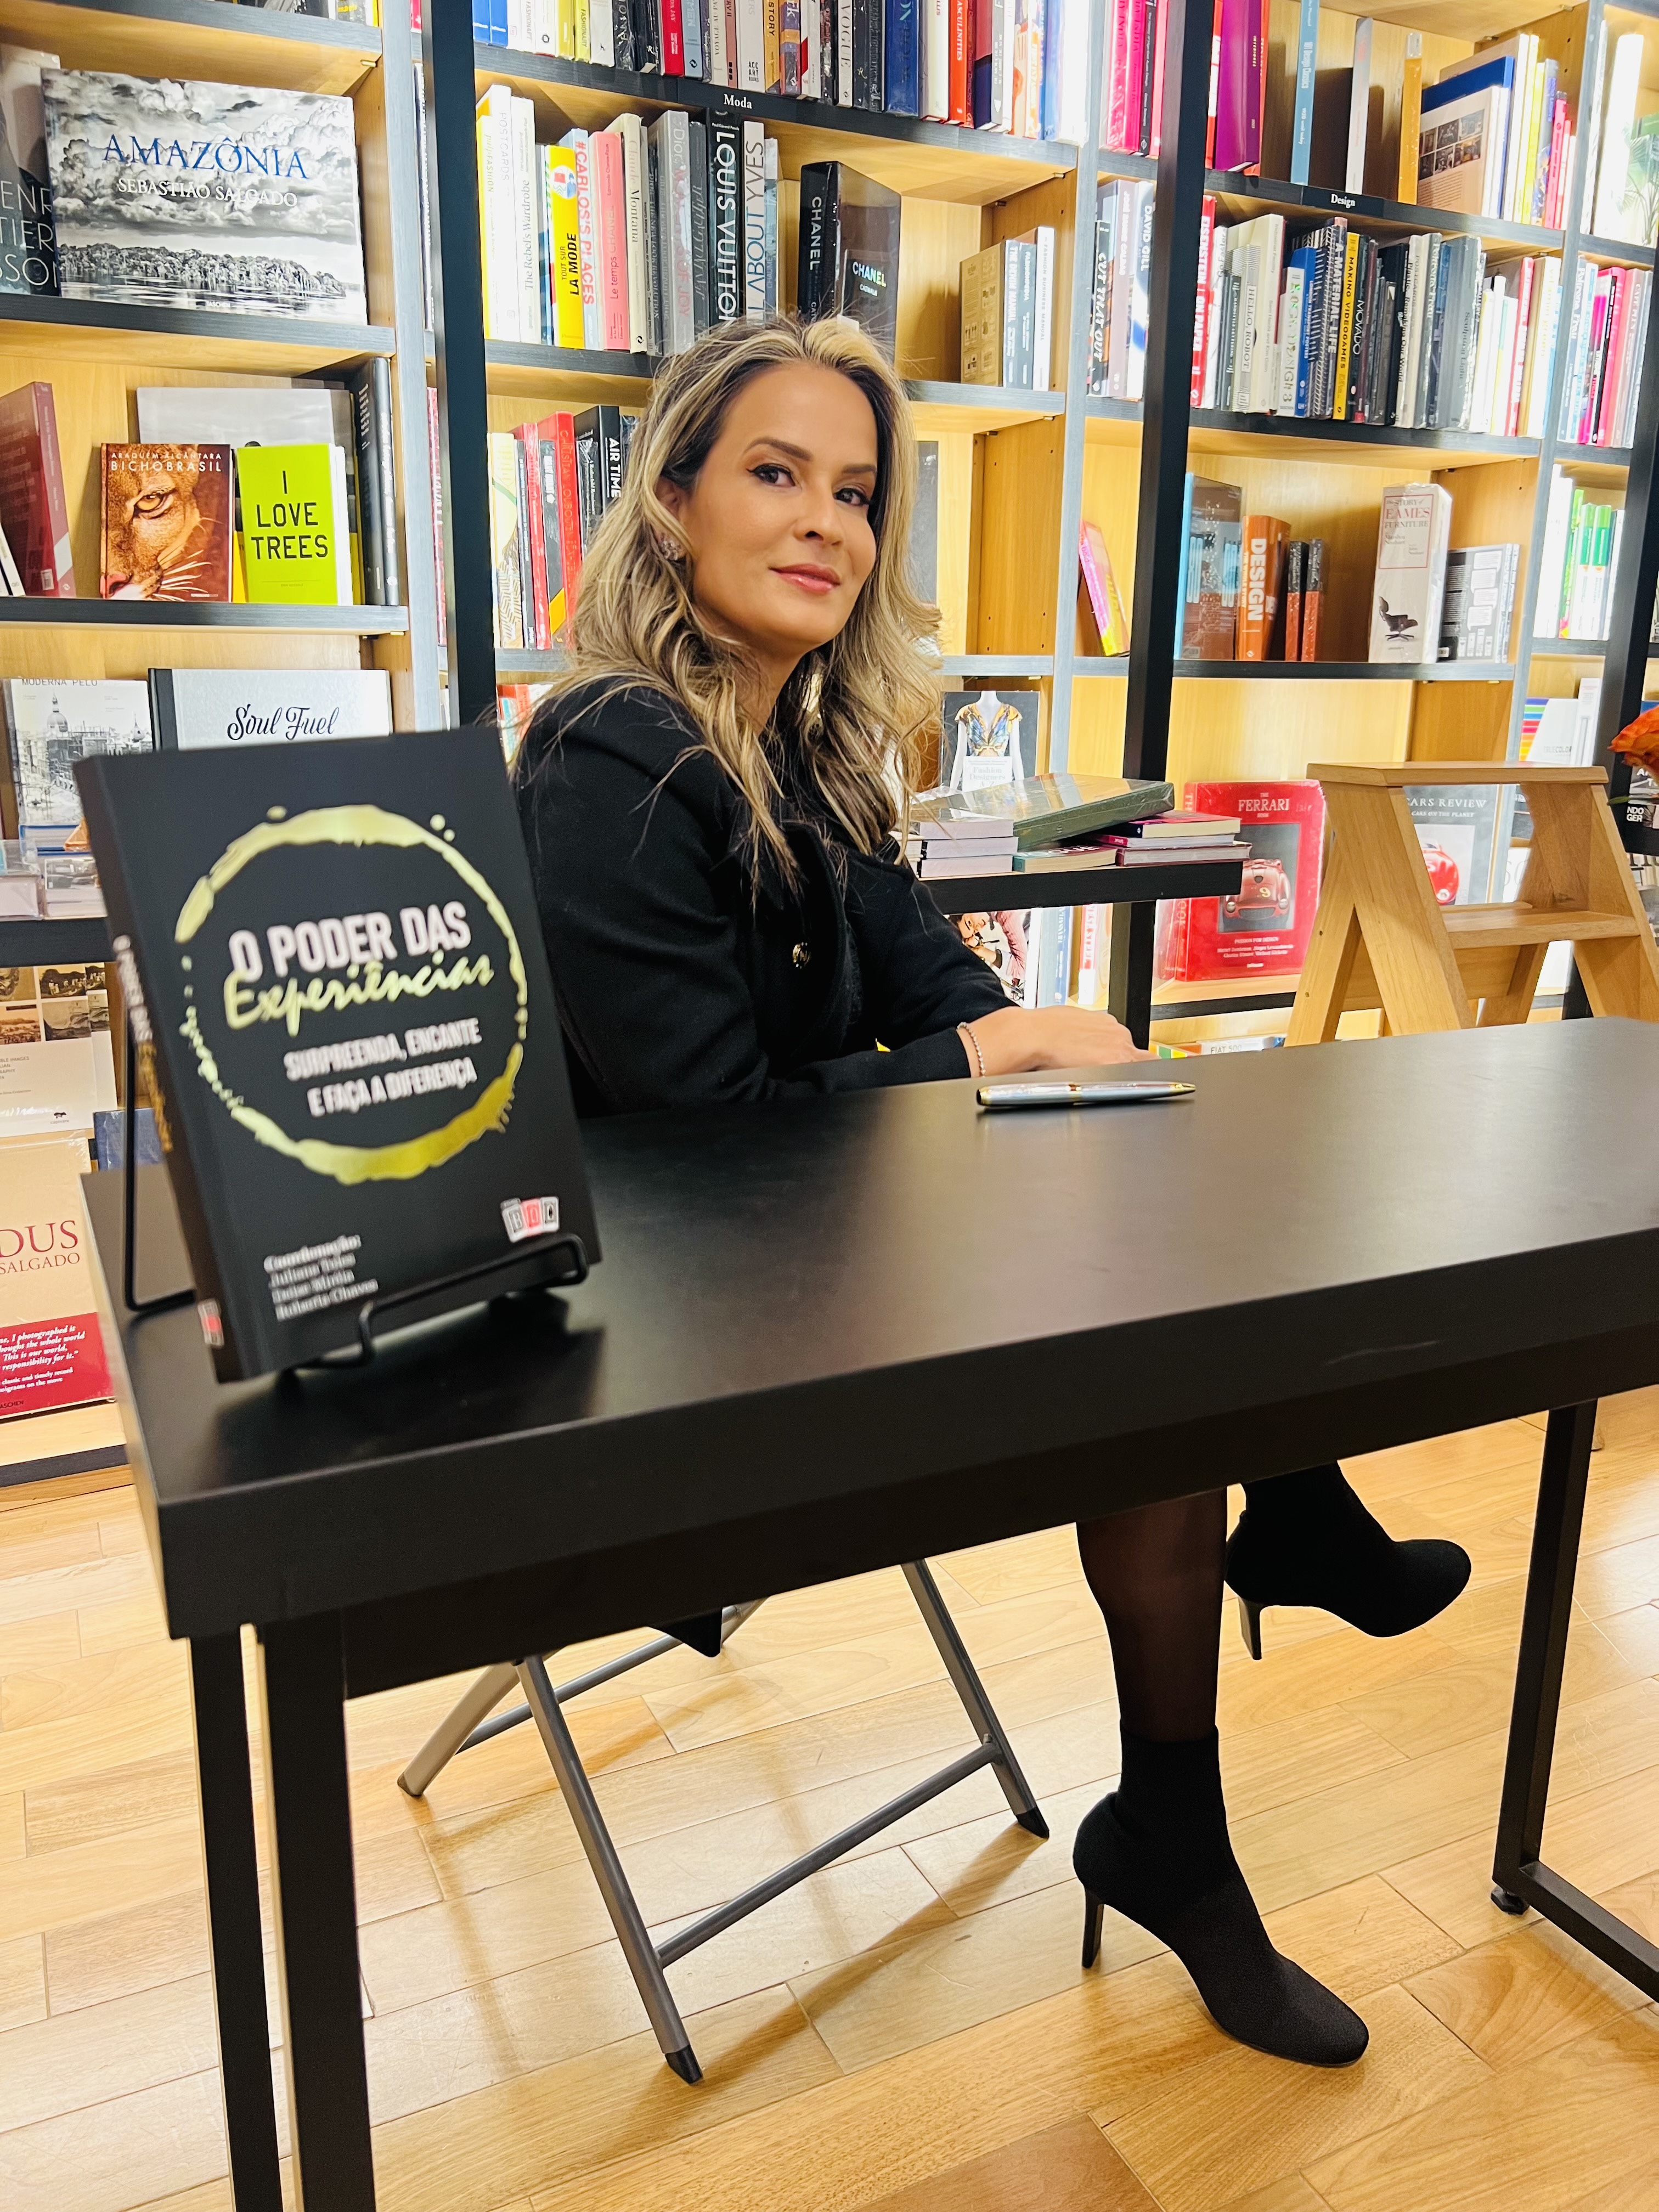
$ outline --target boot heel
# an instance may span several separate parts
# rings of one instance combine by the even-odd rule
[[[1260,1662],[1263,1656],[1261,1632],[1261,1603],[1240,1595],[1237,1599],[1240,1631],[1246,1650],[1253,1660]]]
[[[1095,1965],[1099,1954],[1103,1916],[1103,1906],[1101,1901],[1085,1890],[1085,1915],[1082,1954],[1082,1968],[1086,1971]]]

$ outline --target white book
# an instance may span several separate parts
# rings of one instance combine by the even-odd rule
[[[726,15],[722,0],[711,0],[708,14],[708,32],[706,63],[708,82],[717,86],[732,86],[735,78],[730,74],[731,58],[728,52]]]
[[[531,51],[532,35],[530,26],[530,0],[507,0],[507,46],[517,51]]]
[[[513,96],[508,87],[496,83],[487,89],[480,142],[483,169],[479,184],[485,247],[488,256],[489,335],[504,343],[520,341],[520,270],[517,238],[517,201],[514,187]]]
[[[1644,47],[1640,32],[1620,36],[1614,46],[1603,115],[1601,173],[1595,197],[1594,229],[1598,236],[1642,242],[1635,239],[1635,226],[1625,208],[1629,162],[1630,137],[1635,121]]]
[[[1060,46],[1056,137],[1079,145],[1087,138],[1091,11],[1085,0],[1058,0]]]
[[[803,0],[803,62],[801,76],[801,98],[820,100],[823,96],[823,40],[822,33],[823,12],[816,0]]]
[[[1534,620],[1534,635],[1551,638],[1561,635],[1562,600],[1568,550],[1573,485],[1557,465],[1553,469],[1541,550]]]
[[[1055,232],[1053,227],[1040,224],[1034,232],[1036,251],[1033,389],[1044,392],[1052,389],[1052,359],[1054,280],[1055,271]]]
[[[1547,404],[1559,330],[1561,295],[1559,260],[1552,255],[1543,258],[1541,272],[1541,298],[1535,295],[1523,404],[1522,435],[1541,439],[1547,414]]]
[[[1482,213],[1496,217],[1499,215],[1503,195],[1510,120],[1516,109],[1513,90],[1498,87],[1492,89],[1492,138],[1503,158],[1489,162],[1484,171],[1484,194]]]
[[[836,23],[837,46],[836,104],[849,108],[853,103],[854,40],[854,0],[836,0]]]
[[[1519,298],[1508,296],[1504,301],[1492,426],[1494,434],[1504,436],[1516,434],[1510,427],[1519,400],[1520,375],[1523,362]]]
[[[515,97],[511,101],[514,211],[514,235],[519,289],[518,315],[520,343],[538,343],[543,336],[542,292],[539,252],[541,193],[538,188],[539,167],[535,137],[535,109],[532,100]]]
[[[921,0],[921,116],[925,119],[946,120],[949,112],[950,40],[949,0]]]
[[[614,36],[612,15],[606,0],[594,0],[587,13],[589,29],[589,58],[592,64],[609,68],[614,65]],[[575,58],[584,58],[579,53]]]
[[[1593,214],[1596,187],[1607,60],[1607,28],[1604,19],[1598,26],[1596,45],[1593,59],[1587,61],[1584,82],[1589,102],[1589,125],[1583,134],[1583,191],[1580,222],[1585,229],[1593,229]]]
[[[1212,228],[1208,287],[1209,293],[1204,382],[1201,405],[1211,410],[1216,406],[1219,363],[1219,301],[1227,267],[1226,232],[1218,223]]]
[[[628,289],[629,347],[633,352],[647,351],[650,344],[649,307],[650,284],[646,246],[645,216],[646,168],[643,122],[638,115],[630,112],[619,115],[606,129],[620,137],[623,155],[625,244]]]
[[[155,669],[149,672],[158,746],[164,750],[203,750],[225,745],[284,743],[390,735],[393,728],[389,677],[381,670],[311,670],[290,668],[263,670],[193,668]]]
[[[1480,287],[1477,313],[1474,361],[1469,381],[1469,398],[1467,420],[1462,426],[1476,434],[1489,431],[1492,381],[1499,320],[1499,311],[1493,282]]]
[[[743,222],[744,314],[747,320],[763,321],[766,316],[767,270],[765,143],[763,125],[757,119],[744,118],[743,128]]]
[[[1369,659],[1374,663],[1427,663],[1437,659],[1452,506],[1450,495],[1442,486],[1424,483],[1389,487],[1382,494],[1376,567],[1373,586]]]
[[[1522,32],[1506,41],[1479,49],[1479,60],[1484,63],[1509,57],[1514,63],[1502,198],[1495,211],[1504,220],[1529,222],[1533,176],[1528,171],[1526,155],[1533,105],[1541,95],[1542,70],[1536,35]],[[1524,195],[1528,211],[1518,213]]]
[[[1121,399],[1128,398],[1129,340],[1135,270],[1138,258],[1139,230],[1136,185],[1126,180],[1115,185],[1116,216],[1113,232],[1114,264],[1108,359],[1107,396]]]
[[[1291,416],[1296,413],[1297,387],[1306,280],[1304,269],[1294,266],[1285,270],[1279,307],[1277,343],[1278,386],[1273,412]]]
[[[1374,23],[1372,19],[1365,16],[1355,23],[1346,168],[1346,190],[1351,193],[1363,193],[1365,189],[1365,156],[1370,101]]]
[[[658,191],[664,355],[672,355],[689,349],[696,341],[691,225],[690,161],[688,114],[682,109],[667,110],[651,128],[657,150]]]
[[[328,447],[334,520],[335,588],[337,606],[352,606],[356,598],[348,524],[349,503],[345,454],[338,446],[331,444]]]
[[[738,0],[737,16],[738,40],[738,88],[749,92],[765,92],[766,41],[765,37],[765,0]]]

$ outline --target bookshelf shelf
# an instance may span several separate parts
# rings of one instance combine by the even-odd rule
[[[372,356],[391,357],[396,351],[396,333],[386,326],[333,324],[300,317],[258,315],[191,308],[155,307],[58,298],[0,295],[0,348],[49,356],[55,360],[107,363],[112,357],[129,363],[194,371],[220,369],[284,377],[341,368]]]
[[[987,434],[1064,415],[1066,399],[1064,392],[908,380],[905,387],[910,398],[915,430],[922,437],[963,434]]]
[[[1239,890],[1242,876],[1241,862],[1171,862],[1133,868],[1111,867],[1032,872],[1015,872],[974,878],[922,879],[941,912],[953,914],[1017,907],[1048,908],[1104,904],[1140,904],[1151,901],[1224,896]]]
[[[1284,457],[1285,441],[1336,459],[1361,462],[1372,459],[1387,466],[1414,453],[1429,457],[1432,468],[1442,469],[1508,458],[1537,458],[1540,450],[1539,441],[1481,434],[1464,430],[1443,430],[1344,422],[1285,416],[1245,414],[1194,409],[1190,441],[1193,450]]]
[[[272,9],[229,4],[229,0],[8,0],[4,18],[9,39],[60,55],[64,67],[236,82],[252,79],[277,88],[349,94],[370,73],[382,54],[382,34],[378,29]]]
[[[298,633],[314,632],[368,636],[402,635],[410,629],[409,610],[404,606],[356,607],[230,604],[200,601],[106,600],[91,598],[58,599],[38,597],[0,599],[0,627],[45,627],[106,631],[131,630],[212,629]]]
[[[1206,185],[1229,218],[1245,221],[1256,212],[1281,212],[1294,216],[1345,215],[1372,231],[1406,234],[1434,230],[1446,235],[1478,235],[1486,246],[1559,253],[1565,241],[1563,231],[1444,210],[1240,173],[1207,171]]]
[[[1294,1004],[1299,977],[1270,978],[1261,977],[1194,983],[1175,981],[1154,986],[1152,994],[1153,1024],[1227,1015],[1288,1009]]]
[[[1079,654],[1074,658],[1071,672],[1074,678],[1125,680],[1128,677],[1131,664],[1129,655],[1110,656]]]
[[[1034,655],[979,653],[966,655],[945,656],[939,665],[940,672],[945,678],[974,679],[989,677],[1019,677],[1024,678],[1044,678],[1052,676],[1054,665],[1053,656],[1046,654]]]
[[[1579,250],[1585,257],[1600,264],[1651,269],[1655,264],[1655,250],[1651,247],[1631,242],[1585,235],[1579,240]]]
[[[696,108],[720,118],[762,120],[779,140],[781,175],[794,180],[805,162],[854,157],[860,169],[896,191],[972,205],[987,205],[1048,177],[1064,176],[1077,167],[1078,149],[1067,142],[1025,140],[900,116],[733,90],[693,79],[640,75],[492,46],[474,45],[474,68],[478,79],[504,83],[552,108],[572,126],[599,129],[625,109],[659,111],[673,106]]]
[[[552,404],[580,408],[595,404],[643,405],[654,366],[649,355],[583,350],[489,340],[485,347],[489,389],[507,396],[544,399]]]
[[[1530,641],[1529,652],[1532,658],[1557,659],[1600,662],[1606,655],[1608,642],[1605,640],[1589,640],[1553,637],[1539,637]]]
[[[101,916],[0,920],[0,965],[23,966],[52,963],[92,962],[109,958],[111,947],[107,919]]]
[[[1307,662],[1176,659],[1174,669],[1176,678],[1191,680],[1413,684],[1421,682],[1486,684],[1512,683],[1516,671],[1510,664],[1452,661],[1422,664],[1319,661]]]

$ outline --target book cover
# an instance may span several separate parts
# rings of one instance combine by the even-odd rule
[[[1318,649],[1325,584],[1326,545],[1324,540],[1316,538],[1306,542],[1304,595],[1302,610],[1300,659],[1304,661],[1316,661],[1320,657]]]
[[[362,325],[367,319],[353,106],[349,98],[307,92],[43,69],[41,74],[62,291],[69,298],[288,315]]]
[[[1011,1001],[1025,1006],[1033,1003],[1026,991],[1035,969],[1035,912],[1029,908],[963,914],[951,917],[963,942],[997,976]]]
[[[20,1060],[46,1060],[52,1048],[41,1044],[12,1048],[7,1034],[20,1025],[0,1003],[0,1135],[8,1139],[0,1152],[0,1283],[3,1283],[5,1322],[0,1325],[0,1421],[105,1400],[112,1395],[96,1307],[79,1181],[87,1166],[87,1144],[78,1133],[23,1135],[5,1111]],[[0,986],[18,971],[0,969]]]
[[[742,220],[744,313],[749,321],[764,322],[767,312],[768,266],[765,211],[765,138],[763,124],[752,118],[744,118],[742,134]]]
[[[1237,657],[1242,660],[1263,660],[1275,657],[1284,555],[1289,535],[1288,525],[1274,517],[1252,514],[1243,522],[1242,573],[1237,632]]]
[[[912,591],[927,605],[937,604],[939,586],[939,449],[938,441],[918,441],[915,499],[913,508],[909,553],[909,574]]]
[[[1375,662],[1421,663],[1437,658],[1451,513],[1451,496],[1443,487],[1428,483],[1390,487],[1382,495],[1372,609],[1369,658]]]
[[[1283,643],[1283,656],[1287,662],[1300,659],[1303,614],[1306,571],[1307,543],[1300,540],[1291,540],[1287,547],[1285,583],[1285,615]]]
[[[27,596],[76,597],[67,509],[52,386],[38,381],[0,397],[0,522]]]
[[[709,125],[711,258],[711,314],[715,325],[735,321],[743,318],[742,185],[739,129],[733,124],[714,119]]]
[[[1351,193],[1364,192],[1368,141],[1372,100],[1371,71],[1374,21],[1365,16],[1355,23],[1346,161],[1345,189]]]
[[[59,65],[57,54],[0,43],[0,293],[50,297],[59,293],[59,280],[40,70]]]
[[[842,162],[805,164],[800,179],[801,217],[798,253],[798,298],[801,313],[808,320],[825,316],[843,317],[860,325],[890,362],[895,355],[902,203],[899,195]]]
[[[576,169],[574,152],[565,147],[544,147],[543,155],[550,253],[550,278],[553,318],[553,343],[579,349],[584,345]]]
[[[222,1381],[271,1370],[353,1341],[358,1307],[460,1269],[536,1256],[540,1237],[574,1232],[599,1256],[534,895],[495,732],[483,727],[251,754],[232,747],[82,768],[91,841],[106,884],[122,985],[152,1091],[193,1271],[203,1333]],[[477,1289],[460,1285],[403,1310],[407,1321],[472,1302]]]
[[[983,690],[977,692],[946,691],[943,702],[938,788],[951,793],[976,793],[1022,784],[1036,775],[1040,699],[1036,690]]]
[[[342,605],[339,535],[340,514],[331,445],[248,446],[235,452],[235,465],[242,520],[241,541],[250,604]]]
[[[1399,151],[1395,197],[1400,203],[1409,204],[1417,202],[1420,153],[1421,106],[1424,86],[1424,67],[1421,32],[1407,32],[1403,70]]]
[[[1295,51],[1295,91],[1292,117],[1290,181],[1304,185],[1310,182],[1319,23],[1319,0],[1301,0]]]
[[[1188,473],[1182,617],[1179,659],[1231,659],[1236,657],[1242,540],[1243,494],[1238,486]]]
[[[3,695],[19,836],[27,855],[62,851],[85,844],[82,807],[73,769],[85,757],[152,750],[153,739],[147,686],[140,681],[12,678],[0,686]]]
[[[1018,852],[1036,851],[1129,821],[1167,811],[1173,803],[1173,789],[1167,782],[1056,773],[1026,776],[1021,783],[915,800],[911,810],[912,826],[933,819],[967,819],[1012,824]]]
[[[1250,975],[1286,975],[1298,973],[1305,958],[1317,908],[1324,826],[1324,797],[1317,782],[1310,781],[1202,782],[1187,786],[1182,804],[1197,811],[1240,818],[1240,837],[1250,846],[1239,891],[1223,898],[1190,902],[1181,981],[1200,981]]]
[[[521,525],[519,501],[519,459],[517,441],[509,431],[489,434],[489,506],[492,596],[498,646],[506,649],[521,649],[525,643],[519,536]]]
[[[106,443],[100,451],[100,595],[106,599],[229,601],[231,598],[233,532],[232,448],[222,443]]]
[[[1501,789],[1497,786],[1430,786],[1407,787],[1404,795],[1418,837],[1437,902],[1443,907],[1484,902],[1493,897],[1492,866]]]
[[[1474,215],[1489,212],[1487,202],[1501,182],[1504,155],[1504,126],[1509,94],[1504,83],[1465,89],[1462,79],[1449,84],[1425,88],[1421,98],[1417,202],[1424,205]]]
[[[380,670],[156,668],[149,676],[151,714],[157,744],[162,750],[194,750],[217,745],[275,744],[390,734],[392,727],[389,677]]]
[[[1080,562],[1086,596],[1092,616],[1099,652],[1109,657],[1124,656],[1129,649],[1129,629],[1104,538],[1099,526],[1085,520],[1080,526]]]

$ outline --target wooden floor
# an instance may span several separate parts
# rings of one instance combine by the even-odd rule
[[[1068,1870],[1073,1829],[1111,1778],[1116,1733],[1108,1654],[1064,1531],[944,1560],[940,1581],[1054,1827],[1045,1845],[1012,1827],[983,1775],[688,1960],[673,1977],[708,2078],[689,2090],[662,2069],[534,1735],[522,1729],[458,1762],[416,1806],[392,1778],[452,1694],[443,1683],[368,1700],[350,1712],[366,2028],[382,2212],[1649,2212],[1659,2205],[1659,2012],[1538,1923],[1504,1920],[1486,1900],[1494,1811],[1540,1432],[1519,1422],[1354,1463],[1356,1481],[1397,1534],[1451,1533],[1474,1555],[1474,1586],[1431,1630],[1371,1643],[1317,1616],[1267,1616],[1268,1659],[1251,1665],[1227,1625],[1221,1713],[1236,1844],[1278,1942],[1361,2008],[1373,2039],[1358,2068],[1329,2075],[1278,2064],[1225,2042],[1172,1960],[1126,1923],[1109,1923],[1101,1972],[1079,1972],[1082,1899]],[[165,1639],[130,1491],[0,1504],[0,2205],[7,2212],[228,2212],[182,1657]],[[648,1917],[659,1932],[706,1908],[964,1747],[963,1720],[896,1573],[804,1594],[766,1607],[715,1664],[679,1652],[575,1707],[579,1735]],[[1659,1932],[1659,1394],[1610,1404],[1595,1460],[1547,1848],[1565,1874]]]

